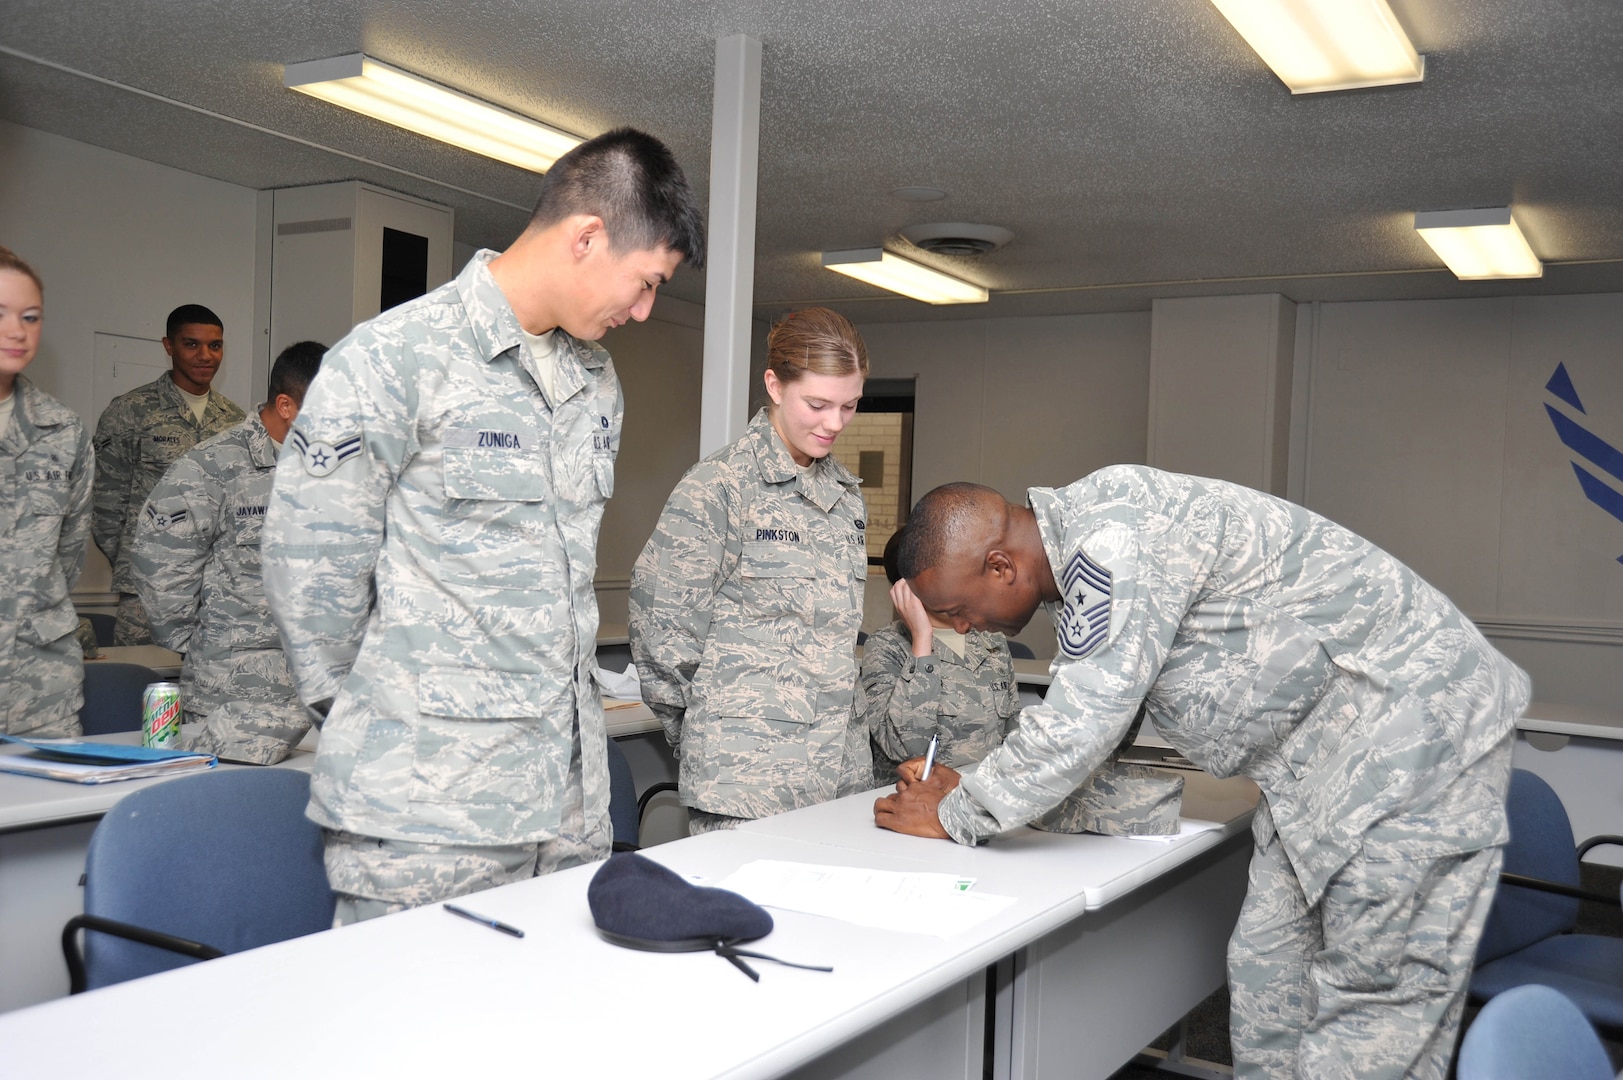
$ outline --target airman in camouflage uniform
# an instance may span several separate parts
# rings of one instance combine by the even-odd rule
[[[261,571],[260,540],[280,447],[325,350],[318,343],[302,342],[283,350],[270,374],[271,399],[257,407],[246,422],[200,444],[173,464],[146,501],[133,541],[132,568],[157,643],[186,655],[180,678],[186,746],[233,760],[267,765],[285,759],[310,726],[310,715],[299,705],[285,654],[266,602]]]
[[[193,363],[179,355],[181,333],[199,325],[218,329],[217,317],[195,305],[187,305],[176,312],[202,312],[196,317],[217,320],[211,323],[176,322],[174,312],[164,340],[176,368],[153,381],[114,399],[101,414],[95,432],[96,469],[92,536],[113,567],[111,589],[120,595],[115,645],[151,644],[152,638],[146,615],[141,609],[136,578],[131,563],[133,537],[145,500],[172,463],[199,443],[244,421],[245,411],[208,385],[220,361],[217,334],[211,334],[213,351],[206,344]],[[189,370],[202,382],[191,382],[209,396],[200,420],[176,387],[176,375],[186,379]]]
[[[932,736],[940,735],[935,761],[960,770],[978,762],[999,745],[1014,726],[1018,710],[1018,691],[1010,652],[1004,635],[973,630],[963,635],[963,654],[956,653],[938,634],[933,634],[929,656],[914,656],[911,635],[903,619],[871,633],[863,648],[856,709],[871,736],[875,784],[893,784],[898,763],[925,754]]]
[[[741,439],[692,467],[673,491],[652,536],[634,566],[629,601],[630,642],[645,701],[660,719],[679,760],[680,799],[690,808],[690,832],[779,813],[873,786],[867,727],[853,709],[855,636],[860,626],[867,571],[865,506],[857,479],[830,454],[799,467],[762,408]]]
[[[895,783],[897,765],[925,754],[932,735],[940,734],[935,762],[962,772],[992,753],[1018,725],[1018,688],[1005,635],[971,629],[965,635],[962,657],[934,633],[930,657],[914,656],[906,622],[899,620],[869,636],[863,651],[857,708],[871,735],[876,786]],[[1114,756],[1131,744],[1137,732],[1136,724],[1108,760],[1095,769],[1065,801],[1032,824],[1046,831],[1116,835],[1164,835],[1178,831],[1183,780],[1164,771],[1115,762]]]
[[[0,406],[14,412],[0,440],[0,733],[48,737],[74,736],[80,733],[79,711],[83,703],[83,663],[76,635],[79,620],[69,594],[80,573],[90,525],[90,503],[94,458],[87,434],[77,415],[18,375],[10,399]]]
[[[1262,787],[1248,895],[1229,952],[1237,1077],[1443,1077],[1507,833],[1504,810],[1513,727],[1529,697],[1528,677],[1496,651],[1447,599],[1388,554],[1303,508],[1236,485],[1117,465],[1060,490],[1031,489],[1029,509],[1010,506],[989,489],[957,484],[926,497],[910,523],[901,567],[926,607],[959,625],[1017,631],[1041,600],[1049,603],[1060,647],[1047,700],[1022,712],[1018,730],[960,783],[950,769],[875,806],[880,825],[977,843],[1047,811],[1119,743],[1141,702],[1168,743],[1215,776],[1247,775]]]
[[[657,288],[685,258],[702,262],[702,238],[681,171],[657,139],[624,129],[592,140],[554,164],[529,227],[505,253],[479,251],[454,280],[357,328],[328,353],[280,457],[262,545],[266,589],[302,701],[326,715],[313,774],[309,816],[325,827],[328,877],[340,897],[337,920],[348,922],[605,857],[611,845],[605,727],[596,681],[596,539],[620,443],[623,397],[608,353],[590,342],[614,324],[647,318]],[[606,193],[593,186],[605,170],[621,181]]]

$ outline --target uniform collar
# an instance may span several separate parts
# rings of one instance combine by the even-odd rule
[[[1058,490],[1050,488],[1030,488],[1027,493],[1029,506],[1034,513],[1042,544],[1053,575],[1058,578],[1065,564],[1066,553],[1063,547],[1065,504]],[[1057,614],[1062,605],[1057,602],[1049,602],[1044,604],[1057,626]]]
[[[182,395],[174,381],[172,369],[156,379],[158,395],[171,407],[177,409],[188,423],[205,430],[213,424],[230,419],[227,409],[227,399],[210,386],[202,419],[200,423],[192,412],[190,404]]]
[[[20,454],[38,439],[40,430],[58,427],[73,419],[75,414],[35,387],[20,374],[15,380],[11,399],[0,404],[0,408],[12,408],[12,419],[0,441],[0,450],[13,456]]]
[[[276,447],[260,417],[262,403],[250,411],[243,425],[246,430],[246,444],[250,459],[255,466],[262,469],[275,467],[277,459]]]
[[[29,425],[35,428],[50,428],[60,426],[75,419],[76,414],[60,403],[35,387],[25,376],[18,375],[14,383],[13,400],[15,404],[14,423],[20,418],[26,418]]]
[[[760,474],[765,482],[777,484],[790,483],[824,512],[831,510],[848,490],[855,490],[861,482],[830,454],[815,461],[811,467],[803,470],[794,460],[788,449],[771,424],[769,407],[762,407],[751,420],[748,430]]]
[[[464,307],[469,313],[468,323],[481,355],[488,364],[514,348],[533,378],[542,386],[524,343],[524,334],[510,303],[490,272],[489,264],[499,253],[490,249],[480,249],[468,262],[456,279],[456,287]],[[602,370],[608,359],[608,352],[594,343],[580,341],[560,328],[553,331],[557,369],[555,384],[560,400],[566,399],[586,384],[588,373]]]

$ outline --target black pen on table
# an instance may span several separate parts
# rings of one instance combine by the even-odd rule
[[[931,773],[938,748],[939,740],[939,731],[932,736],[928,746],[923,767],[920,776],[921,781],[928,780]]]
[[[453,914],[486,926],[516,938],[524,938],[524,931],[513,926],[487,916],[481,915],[449,903],[443,905],[445,910]]]

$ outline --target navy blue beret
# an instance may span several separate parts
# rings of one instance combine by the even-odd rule
[[[765,909],[734,892],[691,884],[673,871],[639,854],[624,852],[613,854],[598,870],[588,888],[587,899],[595,923],[602,936],[616,944],[656,951],[690,951],[714,949],[719,943],[747,942],[764,936],[773,930],[773,919]]]

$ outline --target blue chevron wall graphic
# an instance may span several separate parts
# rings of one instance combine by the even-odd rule
[[[1576,454],[1619,482],[1623,482],[1623,452],[1603,440],[1546,402],[1545,407],[1560,440]],[[1619,520],[1623,522],[1623,494],[1575,460],[1572,465],[1583,493],[1592,502]],[[1558,364],[1545,388],[1549,393],[1581,414],[1588,415],[1562,362]]]

